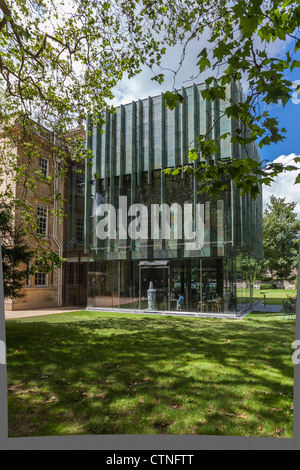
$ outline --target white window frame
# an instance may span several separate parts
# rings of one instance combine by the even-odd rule
[[[76,191],[77,195],[82,196],[86,195],[85,194],[85,178],[83,174],[79,173],[78,172],[76,179]]]
[[[83,244],[84,242],[84,217],[76,217],[75,226],[75,235],[76,243],[79,244]],[[80,241],[77,236],[77,231],[79,228],[82,232],[82,238]],[[80,226],[79,227],[78,222],[80,222]]]
[[[44,177],[48,178],[49,174],[49,160],[45,157],[40,156],[39,159],[39,168],[42,173]]]
[[[39,204],[38,202],[37,208],[37,212],[38,224],[37,233],[44,236],[44,238],[47,238],[48,236],[48,207],[42,204]],[[40,226],[40,221],[43,216],[45,221],[44,223],[45,227],[45,231],[41,231]],[[39,214],[39,211],[44,211],[45,214]]]
[[[39,272],[35,273],[34,278],[34,287],[37,288],[43,288],[48,287],[48,276],[46,272],[42,271],[43,272]],[[45,283],[42,284],[38,282],[37,284],[37,281],[39,279],[41,279],[40,275],[41,277],[42,275],[45,282]],[[37,264],[39,264],[38,262]]]

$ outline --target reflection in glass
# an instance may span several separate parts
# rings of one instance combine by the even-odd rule
[[[262,198],[260,194],[256,201],[242,195],[235,187],[220,192],[214,200],[199,193],[199,181],[188,174],[181,174],[176,177],[165,174],[164,170],[188,163],[188,149],[196,146],[195,138],[210,129],[213,121],[217,119],[217,125],[208,137],[219,137],[237,124],[225,116],[218,119],[224,103],[210,103],[205,101],[201,95],[204,85],[200,84],[178,90],[184,98],[183,103],[173,110],[166,109],[163,100],[163,94],[128,104],[117,109],[115,117],[106,114],[106,122],[99,131],[95,127],[88,145],[94,155],[92,169],[86,168],[85,215],[85,249],[89,257],[88,284],[88,307],[106,309],[142,310],[147,312],[149,305],[148,292],[150,284],[155,288],[155,310],[160,311],[225,314],[235,314],[247,308],[252,302],[252,289],[244,262],[246,258],[260,259],[262,255]],[[100,240],[97,234],[97,226],[102,219],[96,210],[104,203],[114,205],[116,216],[120,216],[120,198],[125,198],[129,208],[134,204],[142,204],[147,211],[146,227],[148,238],[142,237],[137,224],[135,237],[120,237],[120,223],[116,219],[116,238]],[[214,160],[230,157],[243,158],[241,148],[232,149],[229,138],[220,140],[220,154],[211,156]],[[201,205],[203,245],[193,247],[185,229],[189,224],[192,233],[197,231],[197,209]],[[161,209],[165,203],[170,209],[175,203],[183,215],[187,206],[191,207],[187,220],[170,210],[170,219]],[[227,87],[228,99],[234,100],[243,92],[237,83]],[[153,206],[158,206],[158,238],[152,234],[153,223],[152,216]],[[251,143],[247,149],[247,155],[256,160],[260,159],[256,145]],[[139,214],[131,215],[126,211],[127,229]],[[165,239],[162,224],[168,222],[171,235]]]

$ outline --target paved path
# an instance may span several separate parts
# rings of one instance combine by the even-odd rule
[[[282,307],[282,305],[275,305],[267,304],[265,308],[263,304],[262,305],[258,305],[253,308],[253,310],[258,311],[272,313],[278,313],[281,311]]]
[[[59,308],[39,309],[26,310],[14,311],[5,311],[5,320],[14,319],[30,317],[40,316],[44,315],[61,313],[74,312],[79,311],[86,310],[86,307],[81,306],[75,306],[71,307],[63,307]],[[253,311],[269,312],[279,313],[281,310],[281,305],[268,305],[265,307],[261,304],[257,304],[250,308],[237,318],[241,319],[249,315]],[[204,316],[211,317],[226,318],[226,315],[219,314],[199,314],[198,317]],[[178,313],[175,315],[181,316],[185,316],[183,311],[182,314]],[[228,318],[235,318],[235,315],[228,315]],[[89,308],[88,310],[93,311],[98,309]],[[145,312],[131,312],[133,313],[147,313]],[[165,312],[166,315],[170,314],[170,312]],[[124,310],[124,313],[131,313],[129,312]],[[193,316],[197,316],[194,313]]]
[[[74,312],[82,310],[85,310],[85,307],[75,306],[73,307],[68,307],[41,309],[24,310],[14,311],[5,311],[5,319],[13,319],[29,317],[40,316],[44,315],[61,313]]]
[[[243,318],[250,314],[252,311],[256,311],[268,313],[277,313],[281,312],[282,306],[283,305],[271,305],[271,304],[264,306],[263,302],[259,304],[257,304],[251,307],[239,317],[242,318]]]

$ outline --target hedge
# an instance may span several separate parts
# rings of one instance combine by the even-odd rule
[[[261,284],[260,286],[260,290],[273,289],[277,289],[277,285],[275,284]]]

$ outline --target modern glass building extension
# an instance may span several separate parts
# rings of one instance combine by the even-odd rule
[[[177,311],[200,313],[236,314],[246,308],[250,301],[246,265],[252,259],[260,259],[262,255],[262,196],[255,201],[248,196],[242,196],[233,186],[213,200],[197,193],[197,179],[186,174],[175,176],[167,175],[164,170],[188,163],[188,150],[195,147],[195,137],[208,132],[208,138],[217,138],[226,132],[232,133],[238,123],[222,115],[226,103],[220,101],[208,102],[202,98],[201,91],[205,85],[201,84],[177,90],[184,98],[184,102],[172,111],[165,107],[163,94],[118,107],[114,114],[106,113],[105,122],[101,128],[88,124],[87,144],[93,154],[92,167],[86,167],[85,222],[85,250],[89,255],[88,280],[88,308],[109,310],[113,309],[168,312]],[[220,153],[212,158],[242,157],[241,147],[232,145],[229,139],[219,141]],[[243,90],[233,83],[227,90],[228,99],[240,100]],[[247,150],[249,157],[259,160],[259,154],[255,144],[250,144]]]

